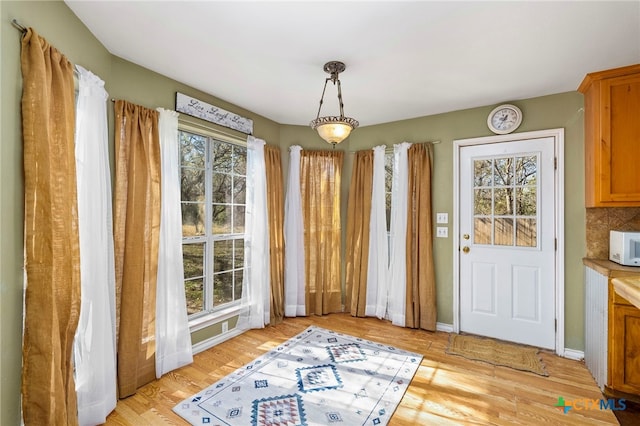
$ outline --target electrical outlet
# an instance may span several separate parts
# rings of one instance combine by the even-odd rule
[[[447,238],[448,236],[448,227],[437,227],[437,232],[436,236],[439,238]]]
[[[436,223],[441,224],[447,224],[448,222],[448,213],[437,213],[436,216]]]
[[[224,333],[228,332],[228,321],[224,321],[223,323],[222,321],[222,333]]]

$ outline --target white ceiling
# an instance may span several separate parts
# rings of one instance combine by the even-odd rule
[[[346,115],[358,119],[362,126],[576,90],[586,73],[640,62],[640,1],[613,2],[555,1],[528,2],[394,1],[319,2],[301,1],[65,1],[68,6],[111,53],[115,55],[283,124],[306,125],[315,117],[326,74],[322,68],[326,61],[339,60],[346,63],[346,71],[340,75]],[[329,85],[321,115],[337,114],[336,89]]]

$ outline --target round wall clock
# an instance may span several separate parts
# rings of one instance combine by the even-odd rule
[[[522,113],[520,109],[514,105],[508,104],[503,104],[493,109],[490,113],[487,119],[487,125],[491,131],[497,134],[507,134],[512,132],[518,128],[522,121]]]

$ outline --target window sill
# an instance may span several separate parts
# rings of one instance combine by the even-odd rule
[[[189,328],[191,333],[208,327],[220,322],[239,315],[242,310],[240,304],[235,304],[235,305],[197,317],[189,321]]]

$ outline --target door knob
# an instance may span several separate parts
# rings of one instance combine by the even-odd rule
[[[465,254],[469,252],[470,250],[471,249],[467,246],[464,246],[462,249],[462,250]]]

